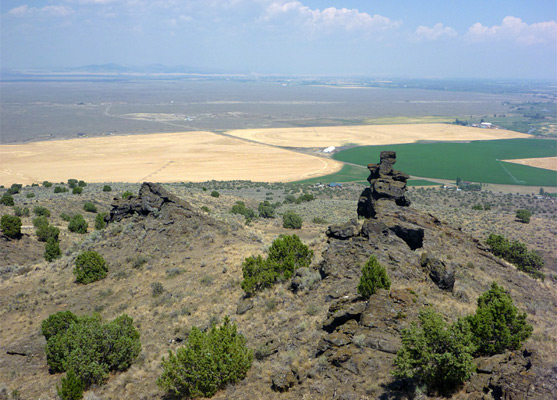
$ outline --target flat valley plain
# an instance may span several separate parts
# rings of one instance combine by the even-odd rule
[[[2,96],[0,122],[0,185],[16,183],[29,184],[45,180],[62,181],[75,177],[91,182],[117,181],[136,182],[147,180],[166,182],[219,180],[294,181],[309,179],[340,171],[343,164],[324,155],[321,151],[328,146],[385,145],[433,141],[461,141],[523,138],[531,136],[501,129],[481,129],[447,124],[457,116],[495,116],[509,111],[509,104],[523,103],[533,99],[531,94],[521,93],[504,94],[397,88],[329,86],[261,81],[192,80],[156,81],[143,80],[115,82],[114,81],[1,82]],[[413,122],[404,124],[392,124],[397,121]]]

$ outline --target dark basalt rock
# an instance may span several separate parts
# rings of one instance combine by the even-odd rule
[[[132,196],[127,199],[121,199],[115,198],[109,215],[105,217],[105,222],[118,222],[125,218],[135,215],[153,215],[158,216],[167,208],[172,207],[180,209],[183,216],[190,217],[194,214],[190,205],[185,201],[170,193],[159,184],[148,182],[144,182],[141,187],[137,196]]]
[[[357,220],[353,219],[346,223],[342,224],[332,225],[327,228],[326,234],[328,237],[332,237],[336,239],[345,240],[358,235],[359,233],[359,226]]]
[[[422,262],[422,266],[429,272],[429,276],[434,283],[442,290],[453,291],[455,280],[454,269],[447,267],[443,261],[433,258],[428,257]]]
[[[410,176],[402,171],[393,170],[393,166],[396,162],[396,153],[393,151],[383,151],[380,155],[380,164],[369,164],[368,168],[370,172],[368,179],[371,187],[365,189],[360,196],[357,209],[358,215],[365,218],[372,218],[376,216],[377,212],[376,202],[383,200],[387,200],[394,201],[397,205],[406,207],[410,205],[410,201],[405,195],[407,188],[406,183]]]

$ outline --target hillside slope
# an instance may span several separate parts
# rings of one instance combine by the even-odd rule
[[[401,206],[385,197],[375,202],[375,218],[356,220],[356,198],[349,202],[353,210],[344,217],[329,209],[331,227],[308,223],[298,234],[317,254],[310,270],[300,270],[293,278],[246,299],[240,286],[242,261],[251,254],[265,254],[268,246],[279,234],[294,232],[281,227],[279,220],[264,220],[247,227],[240,217],[217,211],[219,202],[223,210],[238,199],[192,194],[191,198],[179,199],[158,185],[143,184],[138,193],[127,200],[112,201],[109,227],[85,236],[62,231],[63,257],[51,263],[41,261],[42,246],[29,230],[20,241],[1,240],[0,249],[14,258],[2,265],[0,347],[0,390],[4,384],[5,393],[17,390],[21,399],[54,399],[61,374],[49,374],[40,327],[41,321],[56,311],[69,310],[79,315],[99,312],[106,321],[127,312],[141,333],[142,353],[128,371],[113,374],[104,386],[90,388],[89,399],[158,399],[164,396],[155,383],[161,371],[161,357],[183,345],[191,326],[205,327],[230,315],[257,355],[246,379],[215,394],[216,399],[375,399],[413,399],[414,392],[390,374],[400,343],[400,331],[415,321],[420,310],[430,305],[449,321],[474,312],[478,296],[488,290],[493,280],[508,290],[519,309],[525,311],[535,331],[521,351],[477,359],[478,373],[452,396],[461,399],[522,398],[549,399],[557,389],[557,324],[557,290],[553,280],[537,281],[490,254],[481,241],[427,213],[407,205]],[[109,263],[109,273],[106,279],[86,285],[75,284],[72,270],[76,256],[83,250],[97,250]],[[366,301],[356,294],[362,266],[373,254],[387,270],[392,282],[391,291],[381,290]],[[58,201],[65,212],[79,212],[79,203]],[[108,207],[110,195],[98,193],[99,206]],[[200,203],[209,205],[213,213],[198,212]],[[55,200],[42,199],[44,203],[54,208]],[[330,200],[329,207],[344,205]]]

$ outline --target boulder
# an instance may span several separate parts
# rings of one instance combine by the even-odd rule
[[[327,228],[326,235],[336,239],[345,240],[358,235],[359,233],[359,226],[357,220],[353,219],[343,224],[332,225]]]

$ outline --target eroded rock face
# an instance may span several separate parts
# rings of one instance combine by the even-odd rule
[[[396,162],[396,152],[392,151],[383,151],[380,155],[380,164],[369,164],[368,168],[370,172],[368,179],[370,183],[370,188],[366,188],[360,196],[357,209],[358,215],[367,218],[372,218],[376,216],[377,212],[376,202],[383,200],[393,201],[399,206],[410,206],[410,200],[405,196],[407,188],[406,183],[410,176],[402,171],[393,170],[393,166]]]
[[[125,218],[135,215],[148,215],[152,214],[157,216],[167,208],[175,208],[180,209],[182,214],[189,217],[193,214],[191,206],[185,201],[170,193],[159,184],[148,182],[144,182],[141,187],[137,196],[132,196],[127,199],[121,199],[115,198],[109,215],[105,217],[105,222],[118,222]]]

